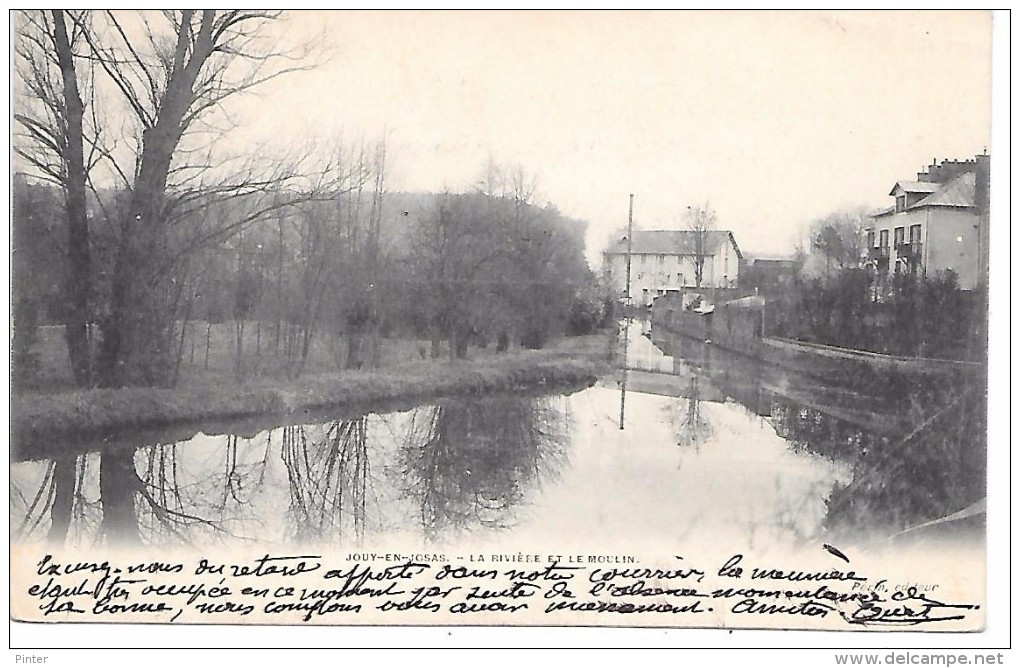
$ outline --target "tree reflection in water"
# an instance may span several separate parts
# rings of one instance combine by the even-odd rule
[[[370,426],[382,418],[367,415],[321,425],[287,427],[268,431],[256,441],[235,436],[201,437],[191,441],[136,448],[113,448],[36,463],[26,462],[11,480],[11,538],[21,541],[48,539],[52,544],[197,544],[265,540],[283,519],[284,541],[330,543],[363,539],[370,523],[365,512],[378,507],[369,453]],[[512,523],[515,510],[542,478],[557,474],[567,433],[564,412],[553,407],[552,399],[504,398],[497,397],[430,405],[400,416],[408,425],[390,429],[394,449],[387,470],[400,472],[400,479],[383,496],[412,500],[427,538],[446,530],[475,526],[504,527]],[[273,499],[278,492],[288,495],[286,506]],[[273,471],[278,460],[286,476]]]
[[[135,544],[141,542],[135,498],[135,494],[143,488],[134,466],[134,450],[130,449],[104,451],[100,456],[100,498],[103,510],[101,536],[106,542],[114,544]]]
[[[316,435],[317,427],[309,428],[303,426],[285,427],[282,431],[281,457],[287,472],[290,502],[287,513],[291,540],[300,543],[342,542],[350,530],[358,543],[364,538],[366,511],[366,498],[369,488],[370,466],[367,445],[368,415],[351,419],[337,420],[327,425],[321,435]]]
[[[253,540],[255,531],[260,523],[255,516],[251,502],[264,485],[271,444],[269,437],[260,453],[249,440],[232,435],[226,435],[221,448],[215,449],[212,462],[222,456],[222,464],[203,465],[183,470],[180,453],[185,444],[158,445],[138,451],[144,462],[137,488],[140,497],[139,520],[145,529],[146,543],[191,543],[229,539]]]
[[[692,374],[687,389],[687,396],[680,398],[670,405],[670,422],[675,431],[677,445],[682,448],[692,448],[697,452],[700,448],[713,435],[713,429],[709,420],[702,410],[701,387],[701,378],[696,374]]]
[[[452,400],[416,409],[413,413],[406,440],[400,451],[398,467],[402,475],[402,494],[415,502],[426,538],[431,540],[450,530],[460,531],[475,527],[506,528],[513,524],[515,510],[540,481],[557,476],[565,456],[566,416],[546,398],[490,397],[470,400]]]
[[[224,455],[222,486],[222,493],[218,508],[224,515],[231,505],[242,506],[249,504],[254,496],[264,486],[272,444],[273,431],[271,429],[267,434],[261,457],[250,463],[244,461],[244,456],[251,446],[248,441],[244,441],[235,435],[228,435]]]
[[[956,512],[984,498],[985,452],[984,441],[986,398],[982,388],[970,384],[916,392],[905,403],[906,424],[913,425],[905,433],[893,436],[881,436],[813,409],[778,399],[773,402],[773,422],[778,433],[795,447],[847,462],[854,468],[850,484],[834,486],[827,500],[826,526],[831,530],[853,533],[878,531],[891,534]]]
[[[88,501],[83,493],[88,457],[72,454],[48,461],[42,478],[30,501],[25,495],[15,477],[10,477],[11,537],[14,541],[29,541],[45,529],[47,543],[54,548],[65,544],[73,528],[75,535],[89,533],[88,526],[94,532],[99,524],[98,504]],[[20,518],[16,527],[14,518]],[[48,530],[45,522],[49,518]]]
[[[223,446],[214,450],[213,459],[223,456],[223,465],[182,467],[180,453],[183,444],[156,445],[141,449],[120,448],[56,458],[48,462],[37,488],[30,501],[22,492],[15,478],[11,479],[12,539],[29,542],[43,531],[50,546],[106,543],[120,545],[183,543],[202,543],[210,539],[251,539],[251,524],[256,523],[250,501],[263,486],[270,444],[266,446],[254,463],[244,463],[245,455],[256,451],[238,444],[238,437],[227,436]]]

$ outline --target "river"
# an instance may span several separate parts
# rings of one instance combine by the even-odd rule
[[[983,535],[984,453],[975,446],[970,413],[927,406],[929,418],[904,414],[882,397],[861,396],[811,379],[794,377],[696,341],[651,335],[636,324],[630,331],[626,367],[589,388],[537,396],[505,395],[437,400],[408,410],[388,410],[301,425],[281,426],[251,434],[200,434],[183,441],[148,439],[131,447],[93,445],[59,459],[11,462],[11,538],[17,542],[89,547],[106,542],[159,546],[324,545],[354,550],[397,544],[419,546],[422,550],[491,549],[562,545],[577,549],[718,543],[759,548],[839,542],[866,545],[932,535],[979,542]]]

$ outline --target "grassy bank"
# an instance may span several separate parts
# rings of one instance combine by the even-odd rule
[[[339,410],[352,406],[382,402],[588,384],[607,370],[605,339],[599,336],[564,339],[555,349],[540,351],[521,351],[469,361],[425,360],[368,370],[313,374],[294,380],[255,379],[241,383],[212,378],[172,389],[150,388],[97,389],[55,393],[33,392],[12,396],[12,449],[22,457],[51,441],[80,440],[123,431],[260,415],[286,417],[333,407]]]

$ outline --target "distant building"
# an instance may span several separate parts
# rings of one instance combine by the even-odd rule
[[[635,303],[650,304],[656,297],[698,287],[697,268],[699,257],[703,259],[700,288],[737,288],[742,256],[731,231],[713,230],[702,232],[686,230],[634,230],[631,248],[631,297]],[[628,240],[625,236],[611,244],[604,254],[613,291],[621,298],[626,296]]]
[[[984,282],[987,271],[989,155],[978,155],[974,160],[934,162],[917,175],[917,181],[898,181],[889,192],[896,204],[872,215],[872,225],[866,229],[867,264],[880,274],[885,275],[904,272],[919,275],[949,270],[955,272],[961,289],[972,289]]]
[[[796,259],[785,257],[752,257],[745,260],[740,277],[740,286],[743,292],[770,297],[779,295],[787,291],[796,277],[799,263]]]

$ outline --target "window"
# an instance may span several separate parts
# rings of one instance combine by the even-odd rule
[[[898,246],[904,243],[905,227],[897,227],[894,231],[894,245]]]
[[[867,248],[875,248],[875,242],[876,238],[874,230],[867,230]]]
[[[897,212],[901,212],[905,210],[906,206],[906,195],[900,195],[896,197],[896,205],[895,209]]]
[[[889,247],[889,230],[881,230],[879,234],[879,240],[880,238],[879,245],[881,247]]]
[[[909,239],[912,244],[921,242],[921,224],[910,225],[909,232]]]

